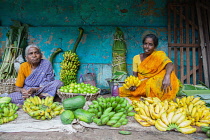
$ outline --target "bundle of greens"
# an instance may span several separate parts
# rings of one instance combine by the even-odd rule
[[[14,78],[17,76],[17,72],[14,67],[14,62],[16,58],[20,55],[24,55],[24,50],[27,45],[28,29],[28,25],[26,24],[22,24],[19,22],[14,20],[12,26],[10,26],[10,30],[8,31],[7,36],[5,48],[4,53],[2,57],[2,62],[0,68],[0,79],[5,79]]]
[[[127,73],[126,58],[126,46],[124,38],[124,35],[120,28],[117,27],[116,29],[116,33],[114,35],[114,42],[112,50],[113,61],[112,62],[112,74],[113,74],[118,71]],[[124,80],[123,78],[122,80]]]

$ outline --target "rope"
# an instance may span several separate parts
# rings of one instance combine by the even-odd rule
[[[125,59],[125,57],[118,56],[114,58],[116,59],[112,60],[115,61],[113,62],[118,61],[116,62],[121,61]],[[122,64],[126,63],[125,60],[124,62],[113,64],[112,63],[112,67],[118,66]]]
[[[126,42],[127,41],[123,40],[123,38],[116,38],[113,40],[117,40]]]

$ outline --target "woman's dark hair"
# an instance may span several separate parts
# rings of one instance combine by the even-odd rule
[[[152,38],[154,43],[155,49],[158,45],[158,39],[156,35],[152,34],[147,34],[143,39],[143,43],[142,41],[143,45],[147,37],[148,38]]]

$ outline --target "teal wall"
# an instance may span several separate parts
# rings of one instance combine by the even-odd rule
[[[11,24],[12,26],[12,19],[31,25],[29,29],[29,35],[28,42],[29,44],[34,43],[40,46],[45,58],[49,59],[52,52],[57,48],[61,48],[65,51],[73,48],[75,42],[79,33],[77,28],[82,27],[84,30],[84,35],[77,49],[77,53],[79,57],[81,64],[80,68],[78,72],[78,76],[86,72],[87,64],[93,64],[94,71],[97,75],[97,86],[101,88],[108,88],[108,85],[105,79],[111,77],[112,50],[113,36],[116,27],[120,27],[124,33],[127,47],[127,56],[126,58],[129,74],[132,74],[132,57],[142,52],[142,40],[143,36],[149,33],[155,33],[159,38],[159,45],[158,49],[168,52],[167,47],[167,0],[131,0],[124,2],[121,0],[107,0],[103,1],[99,0],[47,0],[49,1],[43,0],[2,0],[0,3],[0,50],[2,54],[6,39],[6,34]],[[63,58],[61,53],[56,56],[53,66],[56,74],[56,79],[59,79],[60,63]]]

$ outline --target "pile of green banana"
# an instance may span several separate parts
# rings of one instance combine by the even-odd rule
[[[43,120],[47,119],[49,120],[59,115],[64,111],[63,106],[58,102],[53,102],[54,97],[52,96],[48,96],[44,99],[41,99],[37,96],[32,97],[32,96],[28,98],[24,101],[23,108],[23,110],[27,113],[33,118],[35,119],[39,119]]]
[[[78,81],[76,80],[78,68],[80,64],[79,60],[78,55],[77,55],[71,51],[67,51],[63,53],[64,60],[60,63],[61,65],[60,77],[61,81],[65,84],[63,85],[69,85],[71,83],[75,83]]]
[[[113,127],[119,127],[122,125],[126,125],[128,122],[127,116],[134,116],[135,113],[130,111],[134,110],[133,109],[132,105],[130,105],[126,99],[118,96],[116,97],[110,97],[106,98],[100,97],[95,100],[92,101],[93,104],[89,105],[88,113],[89,112],[94,114],[93,121],[95,123],[100,126],[101,125],[107,125]]]
[[[206,136],[210,138],[210,127],[208,126],[201,126],[201,128],[202,132],[206,133]],[[206,140],[207,140],[207,139],[206,138]]]
[[[14,120],[18,117],[18,114],[14,114],[17,112],[18,108],[19,107],[15,104],[11,103],[1,103],[0,106],[0,124],[6,123]]]

